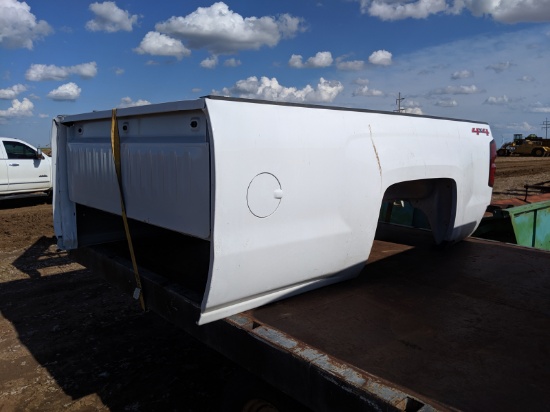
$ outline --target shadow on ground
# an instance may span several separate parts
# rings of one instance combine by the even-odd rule
[[[51,198],[44,194],[39,194],[26,197],[18,198],[13,198],[6,196],[0,198],[0,209],[14,209],[32,206],[42,204],[51,203]]]
[[[87,270],[71,262],[65,253],[56,250],[54,238],[41,237],[12,264],[29,278],[4,282],[0,290],[0,309],[2,316],[12,324],[18,334],[17,339],[23,344],[38,363],[48,371],[62,391],[71,398],[72,410],[96,410],[103,407],[100,403],[80,408],[76,407],[79,399],[95,393],[109,410],[168,411],[214,411],[219,409],[221,394],[219,389],[233,374],[234,366],[222,357],[152,313],[142,313],[135,301],[114,289]],[[42,401],[34,400],[34,408],[45,411],[67,409],[67,397],[61,402],[54,395],[46,395]],[[26,410],[29,405],[18,405]]]

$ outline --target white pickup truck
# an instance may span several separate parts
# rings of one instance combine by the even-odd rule
[[[29,144],[21,140],[12,138],[0,137],[0,199],[9,197],[11,198],[31,195],[35,193],[40,193],[51,194],[52,188],[52,164],[51,159],[40,150]]]
[[[197,285],[200,325],[286,297],[357,276],[365,264],[371,250],[382,203],[406,200],[425,213],[436,243],[453,243],[470,235],[477,227],[491,199],[496,149],[488,124],[481,122],[335,107],[277,103],[210,96],[201,99],[58,117],[54,119],[52,135],[54,166],[54,225],[59,247],[67,250],[125,238],[120,214],[127,215],[133,239],[156,239],[148,249],[136,252],[137,260],[155,260],[155,251],[165,238],[172,257],[181,260],[179,268],[166,273],[172,280]],[[192,266],[186,255],[202,263]],[[118,180],[115,163],[121,164]],[[126,206],[121,208],[120,191]],[[189,267],[199,268],[191,274]]]

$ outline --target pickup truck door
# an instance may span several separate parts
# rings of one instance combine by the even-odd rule
[[[8,180],[7,157],[5,153],[3,145],[0,145],[0,194],[7,191],[8,189],[8,185],[9,181]]]
[[[12,141],[3,141],[8,160],[6,160],[9,185],[8,191],[12,192],[15,191],[46,190],[50,188],[51,184],[50,169],[49,162],[46,161],[43,154],[38,158],[34,149],[24,143]]]

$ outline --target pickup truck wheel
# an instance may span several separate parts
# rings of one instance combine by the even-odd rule
[[[544,150],[541,148],[537,148],[532,151],[532,155],[538,157],[542,157],[544,153]]]
[[[47,196],[46,202],[49,204],[52,204],[53,200],[53,190],[47,190],[49,191],[45,192]]]

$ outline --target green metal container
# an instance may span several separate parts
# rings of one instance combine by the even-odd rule
[[[504,209],[498,209],[493,211],[493,216],[483,219],[480,225],[473,236],[513,243],[523,246],[536,248],[546,250],[550,250],[550,201],[545,201]]]
[[[420,209],[415,208],[407,201],[399,201],[395,202],[383,202],[380,211],[379,221],[387,223],[397,224],[417,228],[422,228],[429,229],[430,226],[426,216]]]
[[[492,210],[493,216],[483,218],[478,228],[474,233],[473,237],[478,237],[546,250],[550,250],[550,200],[503,209],[497,208]],[[393,203],[383,203],[380,213],[380,221],[420,228],[429,228],[429,224],[424,214],[407,202],[397,202]]]
[[[503,211],[509,214],[518,245],[533,247],[545,250],[550,250],[550,201],[546,201],[510,208]]]

